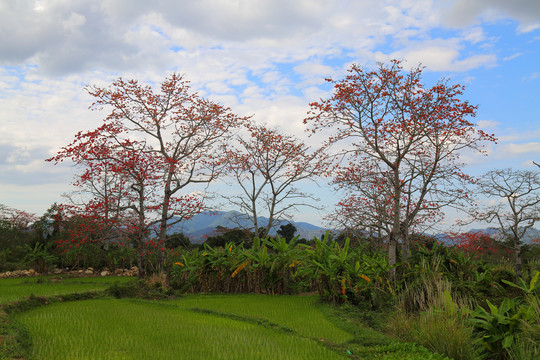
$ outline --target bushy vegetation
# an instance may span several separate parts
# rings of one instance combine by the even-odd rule
[[[518,284],[510,260],[505,258],[503,251],[496,259],[492,251],[484,257],[484,253],[465,248],[444,246],[434,241],[418,242],[414,248],[409,262],[396,265],[397,278],[391,282],[386,254],[364,241],[355,241],[355,247],[348,238],[340,244],[327,236],[308,245],[297,244],[294,238],[289,242],[282,238],[255,239],[252,247],[245,247],[241,244],[227,243],[222,247],[205,246],[201,249],[186,251],[171,259],[170,286],[183,292],[290,294],[314,291],[324,300],[336,304],[348,304],[359,307],[369,313],[377,312],[386,316],[385,325],[375,324],[378,328],[403,340],[413,342],[454,359],[506,359],[518,353],[536,354],[538,350],[533,340],[540,334],[538,305],[539,269],[536,263],[530,263]]]
[[[296,237],[289,239],[280,237],[252,238],[243,233],[225,231],[198,247],[181,234],[171,235],[171,245],[166,250],[165,268],[154,267],[155,256],[148,256],[147,269],[157,269],[143,280],[113,284],[105,278],[67,279],[44,278],[4,279],[0,285],[11,289],[1,292],[0,303],[8,303],[24,296],[60,295],[81,291],[103,290],[109,286],[107,294],[118,298],[166,299],[189,293],[244,293],[284,295],[288,294],[317,293],[322,300],[349,309],[346,316],[356,318],[361,324],[385,333],[390,337],[371,337],[364,332],[347,343],[347,351],[374,359],[392,349],[393,353],[419,354],[428,351],[423,358],[434,352],[452,359],[535,359],[539,355],[540,325],[540,307],[538,298],[540,264],[537,260],[538,244],[524,245],[522,277],[516,277],[513,259],[504,244],[488,239],[472,238],[455,246],[442,245],[427,236],[415,236],[409,262],[399,262],[390,268],[387,253],[381,243],[367,238],[326,237],[302,242]],[[54,235],[39,238],[29,230],[20,234],[22,245],[4,244],[0,254],[6,260],[2,270],[32,268],[42,272],[58,267],[82,268],[89,266],[112,269],[129,267],[135,263],[135,252],[131,248],[112,243],[105,245],[91,242],[59,253],[54,246]],[[220,308],[211,310],[236,316],[248,316]],[[267,320],[276,322],[275,313]],[[405,345],[397,340],[419,345]],[[18,263],[13,257],[18,254]]]

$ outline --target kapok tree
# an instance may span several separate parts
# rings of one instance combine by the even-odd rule
[[[167,227],[188,218],[203,210],[201,199],[192,192],[186,192],[190,185],[208,183],[216,179],[225,164],[225,148],[235,129],[243,125],[248,119],[233,114],[229,108],[200,97],[191,91],[187,81],[177,74],[173,74],[161,83],[157,92],[149,86],[140,85],[136,80],[125,81],[120,78],[108,88],[87,87],[88,93],[96,98],[90,109],[98,110],[108,107],[111,111],[96,130],[78,133],[73,142],[59,151],[58,155],[48,160],[57,162],[68,159],[86,169],[81,178],[84,182],[80,186],[93,188],[92,181],[103,179],[106,174],[115,179],[107,191],[100,191],[94,209],[99,209],[95,216],[112,216],[110,221],[123,229],[130,229],[130,234],[153,244],[158,254],[159,265],[163,264],[163,254]]]
[[[528,229],[532,228],[536,222],[540,221],[540,171],[516,170],[508,168],[489,171],[481,177],[477,184],[479,193],[494,200],[487,205],[478,207],[471,211],[472,219],[489,223],[496,223],[505,240],[511,240],[514,254],[516,270],[516,276],[520,277],[522,272],[521,243]]]
[[[229,201],[238,206],[241,212],[247,214],[253,225],[255,236],[266,236],[275,224],[286,219],[290,219],[290,211],[302,206],[315,207],[314,203],[308,203],[309,199],[314,200],[313,196],[302,191],[296,186],[298,182],[311,179],[321,173],[326,162],[325,157],[321,149],[313,150],[302,141],[294,136],[286,135],[275,129],[269,129],[263,126],[249,126],[250,136],[237,138],[239,145],[231,149],[228,153],[229,164],[228,169],[241,188],[243,193],[234,197],[226,197]],[[262,231],[257,218],[263,214],[270,219]]]
[[[497,254],[501,248],[501,244],[487,234],[481,231],[470,231],[463,233],[451,233],[447,234],[448,239],[459,249],[476,256],[489,256]]]
[[[334,182],[340,191],[344,191],[345,197],[336,205],[336,209],[328,218],[335,227],[344,229],[348,232],[360,237],[367,236],[371,239],[375,239],[382,243],[383,239],[387,238],[392,234],[394,195],[394,189],[387,177],[383,176],[379,173],[365,172],[366,168],[359,169],[357,165],[343,166],[334,172]],[[411,233],[427,231],[431,225],[443,218],[439,205],[431,203],[426,199],[423,203],[418,204],[416,199],[403,192],[400,204],[400,218],[408,220],[403,236],[408,238]],[[410,217],[410,213],[415,210],[416,205],[423,207],[414,218]]]
[[[388,209],[391,220],[391,232],[389,238],[389,261],[391,265],[396,264],[396,250],[398,241],[402,241],[404,261],[408,258],[409,249],[408,238],[409,229],[421,212],[438,210],[467,200],[468,195],[463,186],[472,179],[462,171],[464,165],[459,161],[461,151],[482,152],[483,141],[495,141],[494,137],[480,130],[466,118],[476,115],[476,107],[461,99],[464,87],[460,85],[450,85],[444,80],[431,87],[425,87],[421,81],[423,68],[419,67],[404,71],[399,60],[394,60],[388,65],[380,64],[376,70],[368,71],[355,64],[348,70],[349,74],[342,80],[327,80],[335,85],[333,95],[329,98],[312,103],[310,114],[304,121],[312,132],[319,132],[328,129],[332,130],[327,142],[345,144],[343,150],[337,154],[345,166],[357,173],[359,179],[385,178],[387,186],[391,190],[392,202]],[[410,200],[407,211],[403,212],[403,198]]]
[[[0,226],[3,227],[14,230],[19,230],[28,229],[29,226],[37,220],[37,218],[35,214],[27,212],[23,210],[16,209],[0,203]]]

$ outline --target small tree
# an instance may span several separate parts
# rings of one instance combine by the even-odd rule
[[[480,193],[495,200],[488,205],[471,211],[472,217],[475,220],[498,224],[499,230],[504,238],[512,241],[516,270],[516,276],[520,277],[522,272],[521,241],[528,229],[532,228],[536,222],[540,220],[540,171],[521,171],[508,168],[500,170],[492,170],[482,176],[477,185]]]
[[[297,228],[292,224],[290,223],[285,224],[287,225],[281,225],[279,229],[277,230],[277,234],[283,238],[285,238],[287,242],[294,238],[296,231],[297,233]]]
[[[166,244],[168,248],[172,249],[180,247],[186,249],[190,249],[192,244],[189,238],[182,233],[173,233],[175,234],[168,235],[167,238],[167,242]]]
[[[422,67],[416,67],[405,73],[399,61],[395,60],[389,65],[380,64],[376,70],[367,71],[357,65],[353,65],[344,79],[336,81],[329,79],[334,85],[334,94],[328,99],[312,103],[310,115],[304,121],[312,132],[319,132],[326,128],[335,130],[328,138],[327,144],[340,142],[346,146],[336,157],[344,167],[356,172],[360,181],[383,178],[391,203],[386,209],[391,226],[389,241],[389,261],[391,265],[396,264],[396,250],[398,242],[402,243],[404,260],[408,259],[409,249],[408,237],[414,224],[421,213],[436,211],[446,206],[456,206],[469,198],[464,186],[471,179],[462,171],[463,165],[458,159],[462,150],[482,151],[482,141],[494,141],[493,137],[476,128],[466,117],[475,115],[476,107],[461,99],[463,85],[450,85],[444,80],[429,88],[421,83]]]

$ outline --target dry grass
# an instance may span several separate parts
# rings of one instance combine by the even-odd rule
[[[150,276],[145,280],[148,285],[152,287],[161,287],[164,289],[168,289],[169,286],[167,274],[162,271],[158,273],[155,273]]]

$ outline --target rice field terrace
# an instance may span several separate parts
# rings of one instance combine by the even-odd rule
[[[146,300],[135,298],[115,299],[104,295],[92,300],[66,301],[57,296],[69,292],[100,291],[113,281],[131,281],[125,278],[72,278],[66,279],[38,278],[34,279],[0,279],[0,298],[7,309],[9,302],[22,299],[31,294],[50,295],[46,305],[2,315],[3,326],[0,330],[0,359],[164,359],[389,359],[445,359],[419,346],[395,342],[380,334],[371,334],[368,330],[357,327],[338,316],[333,306],[319,303],[316,295],[272,296],[250,294],[230,295],[189,295],[164,300]],[[9,342],[19,341],[26,350],[12,353]]]

